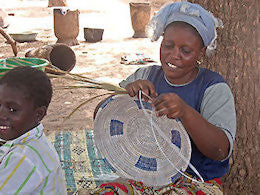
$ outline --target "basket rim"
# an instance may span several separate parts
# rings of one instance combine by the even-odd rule
[[[27,59],[32,60],[38,60],[43,61],[43,63],[38,65],[29,65],[34,68],[41,67],[43,67],[49,65],[50,62],[47,60],[43,58],[27,57],[9,57],[11,58],[0,59],[0,69],[5,70],[3,69],[8,69],[8,70],[10,69],[2,66],[4,64],[2,63],[4,60],[13,59],[18,59],[16,58],[20,59],[25,60]],[[9,66],[7,65],[7,67],[11,67]]]

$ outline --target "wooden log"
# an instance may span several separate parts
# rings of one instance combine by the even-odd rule
[[[76,57],[74,51],[68,46],[64,44],[58,43],[59,44],[47,45],[43,46],[39,48],[33,49],[30,50],[26,52],[25,57],[34,57],[47,59],[51,64],[52,65],[64,71],[71,71],[74,67],[76,63]]]

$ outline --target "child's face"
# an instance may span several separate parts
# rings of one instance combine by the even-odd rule
[[[204,51],[204,48],[201,48],[201,40],[197,36],[193,34],[193,32],[185,28],[178,26],[169,26],[165,31],[163,39],[161,44],[160,51],[160,58],[163,70],[167,79],[174,84],[184,84],[194,79],[197,74],[197,62],[201,57]]]
[[[34,102],[29,100],[27,95],[26,97],[26,92],[20,89],[16,88],[12,88],[5,84],[0,85],[0,138],[6,140],[11,140],[16,138],[27,132],[29,130],[35,127],[38,123],[37,117],[38,115],[37,110],[34,106]]]

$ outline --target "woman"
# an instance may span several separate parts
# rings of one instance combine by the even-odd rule
[[[149,193],[161,193],[165,191],[170,194],[192,193],[221,194],[220,179],[229,169],[229,158],[231,154],[236,130],[236,119],[233,95],[228,85],[220,75],[207,69],[198,67],[199,62],[205,53],[209,54],[215,49],[217,36],[216,29],[219,22],[214,16],[199,5],[186,2],[179,2],[167,5],[156,14],[152,19],[149,24],[152,40],[156,40],[163,34],[160,50],[160,56],[161,66],[153,66],[141,68],[120,83],[120,86],[125,88],[130,96],[137,96],[140,89],[153,98],[152,103],[158,117],[166,115],[170,119],[180,119],[191,139],[192,148],[191,163],[197,170],[206,182],[202,183],[191,182],[182,176],[177,182],[168,186],[157,189],[144,187],[140,182],[128,181],[133,191],[141,191],[145,190]],[[103,192],[113,189],[116,191],[123,189],[114,183],[101,185]],[[196,178],[198,176],[188,167],[186,174]],[[206,183],[213,183],[212,185],[204,184]]]

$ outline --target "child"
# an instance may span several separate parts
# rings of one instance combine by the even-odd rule
[[[191,163],[197,170],[207,183],[212,183],[215,185],[211,185],[192,182],[183,176],[174,183],[166,187],[158,190],[144,187],[141,183],[130,181],[121,186],[117,183],[103,184],[98,191],[104,193],[110,191],[121,191],[127,189],[130,185],[132,190],[138,192],[161,193],[165,190],[170,194],[186,194],[190,193],[221,194],[220,183],[219,178],[229,171],[229,158],[231,154],[236,131],[236,119],[233,95],[229,87],[222,77],[217,73],[204,68],[199,67],[199,62],[205,53],[211,53],[215,48],[215,43],[217,35],[216,30],[219,21],[211,14],[199,5],[186,2],[176,2],[166,6],[157,13],[152,19],[149,24],[151,28],[151,37],[153,41],[163,36],[160,49],[160,56],[161,66],[152,66],[141,68],[120,83],[120,86],[125,88],[130,96],[137,96],[140,89],[153,98],[152,104],[158,117],[166,116],[171,119],[180,119],[190,137],[192,146]],[[188,167],[186,173],[196,178],[198,176]]]
[[[52,95],[52,89],[51,82],[43,71],[26,66],[15,68],[6,73],[0,80],[0,137],[2,142],[6,142],[0,148],[0,194],[66,194],[65,182],[58,156],[54,148],[47,139],[43,131],[43,126],[40,122],[46,114]]]

